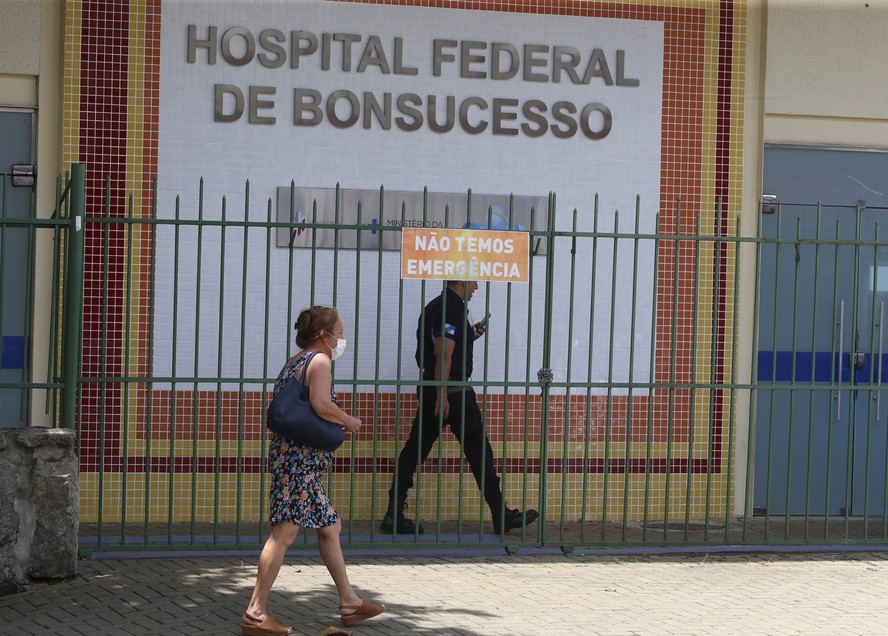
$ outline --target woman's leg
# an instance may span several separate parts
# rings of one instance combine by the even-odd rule
[[[247,614],[257,619],[261,619],[267,616],[266,605],[269,593],[281,567],[286,551],[298,535],[299,527],[291,523],[280,523],[272,526],[269,538],[265,544],[259,558],[258,571],[255,587],[247,609]]]
[[[343,554],[340,541],[341,521],[337,520],[334,524],[317,529],[318,540],[320,555],[332,578],[339,594],[340,606],[353,606],[361,604],[361,600],[352,587],[348,578]]]
[[[353,589],[348,579],[339,537],[341,530],[341,523],[338,519],[333,525],[317,529],[319,547],[321,556],[336,585],[339,595],[340,613],[342,622],[347,626],[352,625],[385,612],[385,606],[362,600]]]

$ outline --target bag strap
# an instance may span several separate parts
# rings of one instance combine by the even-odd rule
[[[298,380],[302,385],[308,388],[308,386],[305,382],[305,378],[309,365],[313,359],[319,352],[316,351],[311,353],[306,356],[302,356],[306,359],[301,370],[301,375]]]

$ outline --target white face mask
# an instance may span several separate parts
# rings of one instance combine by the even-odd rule
[[[334,361],[340,357],[345,351],[347,343],[346,339],[339,338],[335,348],[331,348],[331,353],[330,355],[331,361]]]

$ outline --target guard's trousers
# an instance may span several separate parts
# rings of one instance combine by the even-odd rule
[[[443,423],[448,425],[461,444],[462,452],[469,463],[475,480],[495,520],[500,519],[503,503],[503,497],[500,487],[500,480],[495,468],[492,448],[486,435],[481,414],[474,390],[468,388],[463,391],[448,393],[449,415]],[[407,501],[408,491],[414,486],[414,474],[427,457],[440,435],[439,418],[434,412],[437,386],[417,387],[420,404],[412,425],[410,435],[399,456],[390,494],[390,507],[396,503],[401,506]],[[463,395],[466,401],[463,407]]]

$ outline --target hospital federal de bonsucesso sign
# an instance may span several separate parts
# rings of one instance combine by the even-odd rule
[[[461,80],[519,80],[523,82],[637,88],[641,80],[627,76],[626,50],[607,51],[593,46],[585,49],[546,43],[527,43],[517,46],[508,42],[432,38],[430,42],[416,43],[431,50],[427,66],[405,59],[405,37],[380,35],[263,28],[257,32],[239,25],[226,28],[187,25],[186,52],[188,64],[222,65],[235,68],[253,64],[299,75],[300,70],[362,74],[372,70],[382,76],[416,77],[423,84],[452,72]],[[609,106],[599,100],[581,104],[564,98],[552,102],[534,98],[464,96],[382,91],[355,91],[340,87],[325,94],[311,86],[293,86],[290,96],[280,96],[276,86],[215,83],[213,89],[213,121],[234,123],[246,114],[249,124],[276,125],[283,102],[289,104],[292,126],[315,127],[326,121],[336,128],[395,128],[408,132],[426,128],[436,133],[447,133],[457,128],[473,136],[489,130],[492,135],[539,137],[549,134],[563,140],[579,135],[593,141],[607,137],[613,127],[613,115]]]

